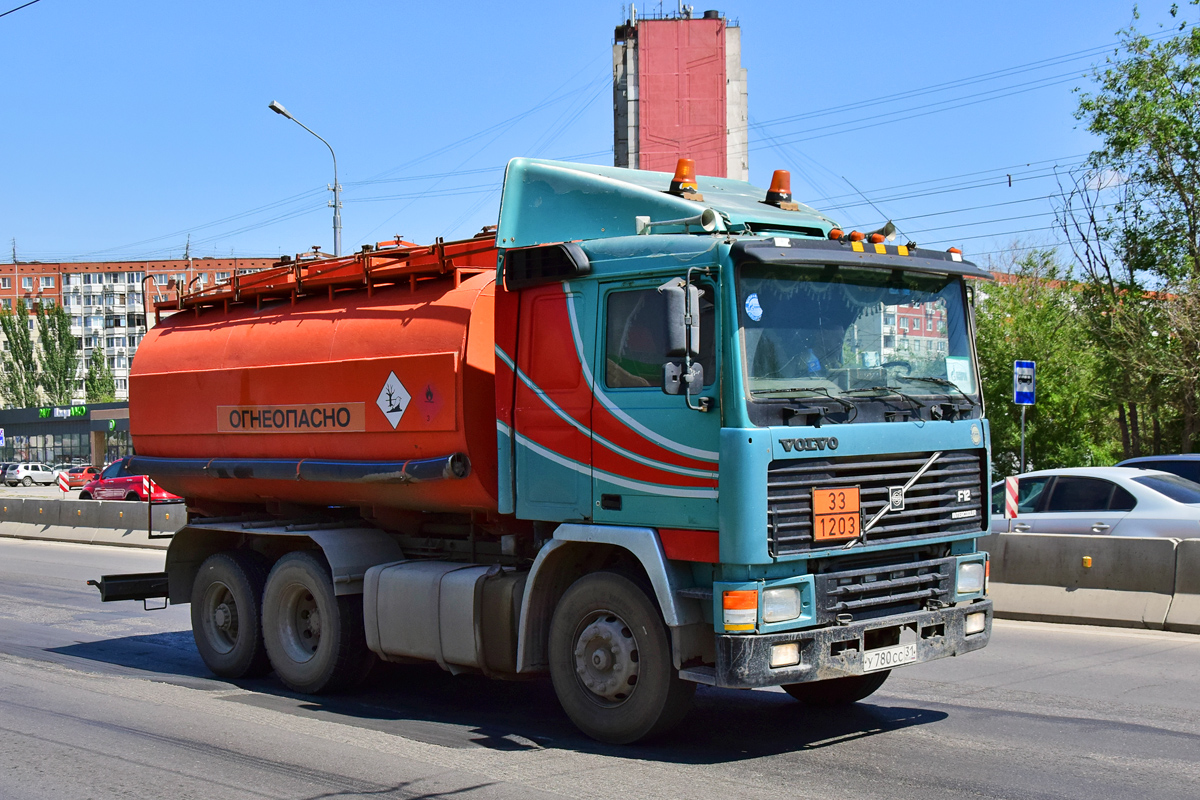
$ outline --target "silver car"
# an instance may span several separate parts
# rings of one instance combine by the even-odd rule
[[[10,486],[22,485],[29,486],[35,483],[49,485],[55,482],[54,472],[46,464],[21,462],[9,464],[4,473],[4,481]]]
[[[1140,537],[1200,538],[1200,484],[1167,472],[1127,467],[1092,467],[1035,471],[1019,476],[1018,515],[1014,520],[1004,518],[1005,488],[1003,481],[992,486],[991,532],[1017,532],[1108,535]]]

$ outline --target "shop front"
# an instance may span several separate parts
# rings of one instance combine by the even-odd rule
[[[0,460],[7,462],[39,462],[49,465],[66,463],[103,465],[132,452],[129,434],[128,404],[123,402],[0,410]]]

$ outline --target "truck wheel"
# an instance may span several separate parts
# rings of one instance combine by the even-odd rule
[[[238,550],[214,554],[203,562],[194,581],[191,596],[191,615],[194,638],[202,659],[212,672],[222,677],[235,679],[265,675],[270,668],[263,642],[261,623],[261,603],[269,565],[266,558],[255,552]]]
[[[318,693],[350,688],[362,680],[374,663],[374,655],[366,648],[361,595],[335,596],[328,564],[323,557],[309,552],[292,552],[278,561],[267,579],[263,610],[264,640],[271,664],[285,685],[299,693]]]
[[[129,492],[124,499],[126,501],[139,501],[139,503],[141,499],[136,492]]]
[[[86,491],[81,491],[79,497],[80,500],[91,500],[92,498],[91,494]]]
[[[890,673],[890,669],[869,674],[802,683],[783,685],[783,689],[794,698],[806,705],[820,707],[830,707],[850,704],[864,699],[880,688]]]
[[[615,573],[601,572],[581,577],[566,591],[553,613],[549,637],[549,656],[551,677],[558,699],[573,723],[588,736],[606,743],[627,744],[661,733],[678,723],[689,710],[695,684],[681,680],[672,664],[672,654],[665,626],[657,608],[644,591],[629,579]]]

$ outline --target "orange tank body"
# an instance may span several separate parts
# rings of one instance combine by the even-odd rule
[[[189,307],[161,319],[140,344],[130,376],[130,420],[134,449],[140,457],[189,460],[201,466],[189,472],[150,473],[163,487],[195,503],[278,503],[377,507],[431,511],[496,510],[494,269],[470,276],[454,273],[417,280],[289,298]],[[326,462],[381,463],[455,456],[470,460],[467,476],[417,482],[374,475],[352,481],[323,480],[280,474],[292,461],[306,466]],[[240,474],[220,473],[203,465],[206,459],[246,460]]]

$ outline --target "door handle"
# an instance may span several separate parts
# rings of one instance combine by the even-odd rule
[[[1110,529],[1111,526],[1105,523],[1101,522],[1093,523],[1092,530],[1095,533],[1102,533]]]
[[[1018,532],[1024,532],[1030,530],[1031,526],[1025,523],[1013,523],[1013,529]]]

